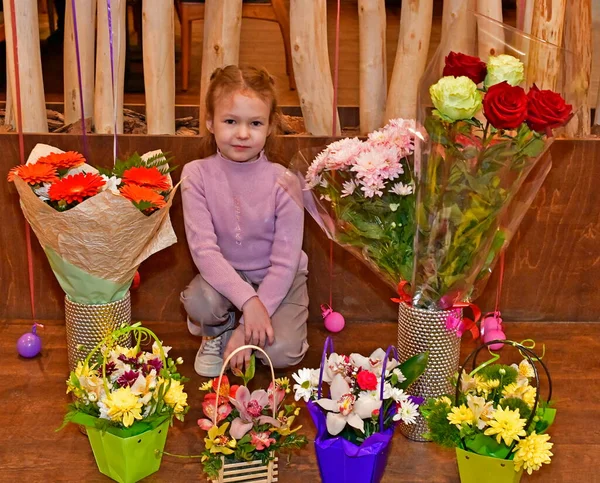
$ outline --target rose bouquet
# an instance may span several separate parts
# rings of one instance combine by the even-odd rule
[[[312,195],[305,203],[308,210],[329,237],[364,261],[390,285],[395,289],[400,279],[409,280],[412,274],[414,226],[414,186],[411,156],[414,145],[414,121],[394,119],[383,128],[369,134],[367,140],[362,141],[357,138],[339,140],[329,145],[312,159],[307,152],[300,152],[293,161],[293,169],[303,174],[307,187],[307,193]]]
[[[183,384],[185,380],[178,372],[177,365],[183,362],[180,357],[175,361],[168,357],[169,347],[164,346],[153,332],[137,323],[114,331],[91,351],[84,360],[79,362],[67,381],[67,393],[73,393],[74,401],[70,406],[63,425],[74,423],[85,426],[99,469],[102,473],[120,482],[134,482],[158,470],[168,430],[174,417],[182,421],[189,408]],[[119,340],[132,334],[137,342],[132,348],[119,346]],[[152,340],[151,351],[142,350],[142,345]]]
[[[321,477],[325,483],[340,481],[357,483],[380,481],[384,473],[391,439],[397,423],[414,424],[422,399],[411,396],[405,392],[406,388],[421,375],[427,364],[427,353],[417,355],[401,364],[389,356],[396,351],[392,346],[386,351],[377,348],[368,358],[358,354],[344,355],[333,352],[327,358],[327,349],[332,347],[332,340],[327,338],[320,369],[303,368],[293,375],[296,400],[304,399],[317,429],[315,446]],[[323,381],[329,385],[329,397],[324,396],[322,388]]]
[[[250,363],[242,377],[243,385],[231,385],[227,376],[223,375],[208,381],[201,386],[199,390],[207,392],[203,395],[202,408],[205,418],[197,420],[199,427],[208,434],[204,437],[205,449],[202,454],[202,461],[205,473],[213,480],[221,481],[226,475],[235,476],[235,468],[241,469],[240,463],[258,462],[267,471],[271,471],[276,452],[287,451],[303,447],[307,442],[306,437],[296,433],[302,427],[293,425],[301,409],[292,404],[284,404],[286,395],[290,392],[289,379],[285,377],[277,379],[273,378],[267,389],[248,390],[248,383],[254,378],[256,356],[252,355]],[[236,481],[246,481],[240,476]]]
[[[494,359],[475,368],[468,374],[464,368],[471,358],[487,346],[482,346],[469,357],[461,369],[460,376],[456,382],[456,394],[429,399],[420,409],[429,424],[428,438],[445,447],[456,448],[460,474],[462,483],[481,481],[497,483],[518,481],[523,470],[531,474],[545,464],[549,464],[552,456],[550,438],[545,432],[552,423],[556,412],[548,403],[551,396],[551,388],[546,401],[541,400],[538,373],[534,363],[541,362],[530,349],[510,341],[502,341],[519,349],[524,357],[518,365],[491,364]]]

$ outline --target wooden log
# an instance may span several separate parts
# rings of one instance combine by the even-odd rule
[[[523,31],[526,33],[530,34],[532,26],[534,0],[516,0],[517,20],[516,28]]]
[[[293,65],[300,103],[307,130],[315,136],[331,135],[333,131],[333,85],[329,60],[327,40],[326,0],[315,0],[308,2],[304,0],[290,0],[290,19]],[[341,133],[338,113],[336,112],[336,134]]]
[[[175,134],[175,55],[174,32],[174,5],[172,0],[144,0],[142,6],[143,34],[144,76],[145,87],[147,134]]]
[[[411,0],[402,3],[400,30],[394,66],[388,94],[386,109],[386,120],[398,117],[407,118],[416,118],[417,110],[417,97],[419,80],[425,69],[427,62],[431,30],[433,9],[433,0]]]
[[[573,137],[589,135],[591,130],[590,107],[588,92],[590,85],[592,62],[592,35],[591,0],[571,0],[569,7],[566,11],[565,20],[564,45],[565,49],[575,54],[568,57],[566,64],[566,74],[565,85],[573,90],[573,100],[580,108],[566,127],[566,134]]]
[[[110,39],[109,35],[107,2],[102,0],[98,2],[97,19],[97,44],[96,67],[96,84],[94,100],[94,115],[93,122],[96,133],[114,133],[115,119],[115,111],[116,116],[117,133],[123,133],[123,107],[125,60],[126,23],[126,0],[111,0],[111,12],[114,64],[114,86],[112,82],[110,47]]]
[[[359,95],[360,131],[364,134],[370,132],[383,126],[386,108],[387,86],[386,47],[386,13],[384,0],[358,0],[359,36],[359,81],[360,91]]]
[[[490,55],[499,55],[504,53],[504,31],[503,27],[481,18],[478,22],[478,55],[483,61],[487,61]],[[503,23],[502,0],[477,0],[477,12],[496,21]]]
[[[37,0],[20,0],[14,2],[16,26],[12,23],[11,0],[3,0],[4,19],[6,32],[7,65],[9,84],[12,90],[11,96],[16,107],[16,78],[13,39],[13,30],[14,26],[16,30],[20,87],[20,100],[23,132],[48,133],[48,126],[46,116],[40,47]]]
[[[241,30],[242,0],[206,0],[205,13],[201,79],[200,100],[200,131],[203,135],[207,134],[205,104],[210,77],[216,68],[238,63]]]
[[[563,40],[565,15],[567,0],[535,0],[533,13],[532,36],[558,46],[562,45]],[[559,51],[548,46],[541,42],[530,42],[529,53],[529,59],[527,69],[527,83],[530,85],[534,83],[541,89],[555,89],[557,80],[561,67],[561,57]]]
[[[461,52],[470,55],[477,55],[478,53],[473,50],[476,28],[475,17],[467,13],[467,11],[475,11],[476,7],[476,0],[444,0],[443,5],[442,28],[442,40],[448,47],[447,51],[452,50],[456,52]]]
[[[84,115],[91,118],[93,114],[94,92],[95,33],[91,25],[95,25],[96,9],[96,0],[76,0],[77,26],[77,33],[79,48]],[[81,119],[81,107],[78,69],[73,16],[72,2],[67,0],[66,5],[64,32],[64,116],[66,125]]]

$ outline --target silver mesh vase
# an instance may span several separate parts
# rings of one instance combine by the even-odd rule
[[[426,399],[452,393],[453,389],[450,379],[458,371],[460,351],[460,340],[455,331],[446,329],[446,320],[451,311],[445,310],[429,310],[416,308],[400,302],[398,321],[398,350],[400,358],[403,361],[422,352],[429,351],[428,365],[424,373],[409,388],[410,394]],[[416,424],[410,425],[400,424],[400,431],[408,438],[415,441],[428,441],[421,435],[429,430],[423,418],[419,413]],[[462,309],[459,314],[462,318]]]
[[[128,291],[123,299],[111,303],[92,305],[76,303],[65,296],[65,317],[69,367],[71,371],[76,368],[78,361],[84,360],[91,350],[109,334],[124,324],[130,325],[131,321],[131,309],[130,294]],[[118,342],[122,346],[130,347],[130,339],[128,336]]]

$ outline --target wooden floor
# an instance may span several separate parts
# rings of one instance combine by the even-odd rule
[[[12,321],[0,320],[0,426],[3,430],[0,445],[0,482],[101,482],[110,480],[98,472],[86,437],[74,426],[57,433],[53,430],[60,426],[69,397],[64,394],[67,364],[64,321],[47,321],[41,332],[44,346],[42,355],[28,361],[16,355],[15,344],[18,337],[29,329],[30,322],[25,320]],[[545,360],[553,376],[555,405],[558,409],[557,419],[550,431],[554,445],[554,461],[533,476],[523,476],[523,482],[565,483],[569,482],[588,483],[600,482],[600,342],[600,324],[572,323],[514,323],[508,324],[507,333],[515,340],[534,338],[547,346]],[[156,323],[147,323],[168,345],[173,346],[172,354],[185,359],[181,372],[192,379],[187,385],[191,409],[184,424],[176,422],[169,434],[166,451],[181,454],[198,454],[202,448],[202,436],[195,423],[201,415],[199,386],[203,379],[193,373],[193,362],[199,341],[187,333],[184,323]],[[453,451],[443,450],[432,444],[409,442],[399,432],[394,439],[384,483],[411,482],[459,482]],[[337,351],[370,353],[373,349],[395,342],[395,323],[367,324],[353,323],[334,337]],[[280,477],[281,483],[318,482],[319,477],[313,448],[310,444],[287,464],[282,459]],[[149,482],[178,482],[205,481],[198,460],[187,460],[165,457],[159,472],[145,480]],[[320,324],[313,324],[309,331],[310,350],[303,365],[310,367],[318,367],[322,344],[326,335]],[[312,424],[304,411],[302,416],[303,432],[311,439],[315,437]],[[462,348],[463,356],[474,348],[473,341],[464,339]],[[266,381],[266,370],[261,367],[256,382]],[[505,362],[510,362],[507,352]]]

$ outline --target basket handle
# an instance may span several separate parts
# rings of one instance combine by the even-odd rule
[[[539,404],[540,392],[540,377],[535,362],[539,362],[544,369],[549,385],[547,402],[550,401],[552,394],[552,381],[548,369],[541,359],[529,348],[517,342],[508,340],[492,340],[481,345],[469,354],[459,369],[455,392],[455,401],[457,401],[460,394],[460,384],[463,372],[471,359],[473,359],[472,367],[475,369],[477,356],[483,349],[495,344],[500,343],[510,345],[518,349],[531,365],[533,369],[536,382],[536,394],[534,404],[530,415],[524,427],[529,428],[535,416]],[[516,444],[514,440],[505,459],[509,457]],[[460,438],[464,449],[466,449],[464,441],[464,438]]]
[[[394,345],[390,345],[387,349],[384,359],[382,363],[382,369],[380,389],[380,394],[381,406],[379,416],[380,433],[384,431],[384,416],[383,412],[384,400],[384,389],[386,373],[386,366],[392,352],[397,362],[399,362],[399,358],[397,350]]]
[[[323,374],[324,372],[325,363],[327,359],[327,355],[334,351],[334,345],[331,336],[328,336],[325,341],[321,360],[319,377],[318,392],[318,399],[321,399],[322,393]]]
[[[271,360],[268,354],[260,347],[253,345],[243,345],[233,351],[226,359],[222,365],[218,380],[215,402],[215,408],[213,416],[213,424],[217,426],[218,410],[220,390],[222,379],[225,369],[233,356],[239,352],[248,349],[258,350],[264,354],[268,362],[270,368],[273,390],[275,390],[275,381],[274,368]],[[272,404],[273,418],[276,419],[277,409],[276,404]]]

